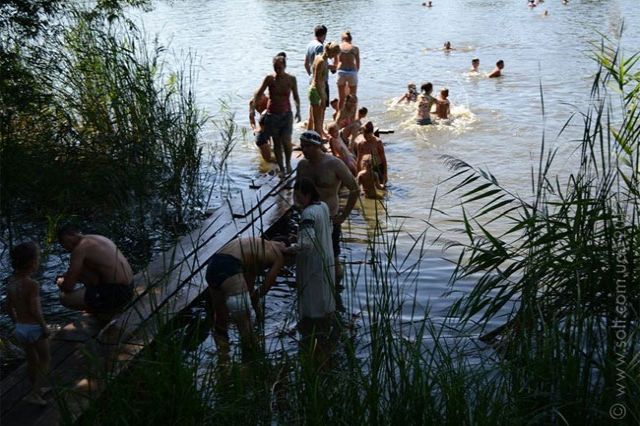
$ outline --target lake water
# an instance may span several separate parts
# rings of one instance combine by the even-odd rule
[[[558,133],[573,112],[586,107],[596,66],[591,57],[602,35],[614,40],[623,20],[626,29],[619,43],[629,55],[640,46],[640,9],[636,0],[572,0],[565,6],[558,0],[549,0],[530,10],[524,0],[436,0],[432,8],[422,7],[419,0],[352,0],[348,1],[238,0],[231,1],[179,0],[157,3],[152,11],[133,14],[148,34],[158,36],[177,59],[191,52],[197,53],[197,95],[199,103],[215,116],[223,99],[241,127],[248,128],[248,101],[266,74],[271,72],[271,58],[277,51],[287,52],[289,73],[297,77],[302,101],[302,118],[308,116],[307,79],[303,64],[307,44],[313,37],[313,27],[323,22],[329,29],[327,41],[338,41],[342,31],[349,29],[361,51],[358,93],[360,105],[368,107],[369,117],[379,128],[396,130],[393,134],[383,135],[389,166],[388,218],[382,223],[387,237],[397,235],[397,258],[404,259],[414,243],[414,238],[424,232],[427,218],[450,239],[460,238],[449,230],[451,217],[429,210],[435,192],[444,193],[447,187],[438,184],[451,175],[440,156],[449,154],[490,170],[505,186],[522,195],[530,193],[530,172],[537,156],[544,131],[549,145],[560,149],[555,170],[562,175],[571,167],[575,140],[580,134],[580,122],[558,138]],[[408,299],[413,300],[413,286],[417,286],[415,301],[419,309],[430,304],[432,317],[440,317],[453,300],[444,296],[453,268],[439,246],[430,243],[440,232],[428,230],[424,255],[409,254],[405,266],[422,258],[412,274],[404,274]],[[393,106],[393,100],[404,92],[409,81],[419,84],[431,80],[436,92],[443,86],[449,87],[454,123],[420,128],[412,124],[413,109]],[[344,260],[353,263],[356,272],[366,258],[366,242],[375,226],[374,203],[365,201],[353,214],[345,231]],[[239,141],[229,161],[232,187],[239,190],[265,166],[250,136]],[[293,291],[286,286],[284,277],[268,298],[267,332],[272,337],[291,327],[294,309]],[[362,273],[358,279],[350,280],[344,296],[349,313],[359,316],[364,292]],[[497,79],[483,78],[500,58],[505,61],[504,77]],[[435,206],[455,216],[456,198],[438,198]],[[480,57],[482,74],[476,77],[467,73],[472,58]],[[456,50],[446,53],[440,47],[448,40]],[[205,134],[205,142],[212,142],[218,135],[214,130]],[[332,97],[336,95],[335,76],[329,77]],[[540,87],[544,95],[545,117],[543,121]],[[470,283],[461,283],[457,289],[466,290]],[[294,129],[295,142],[302,127]]]

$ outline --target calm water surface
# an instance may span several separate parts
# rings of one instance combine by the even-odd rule
[[[558,0],[548,0],[535,9],[526,8],[526,1],[436,0],[432,9],[422,7],[419,0],[343,1],[244,0],[224,1],[187,0],[156,3],[154,11],[134,14],[149,35],[156,34],[177,59],[195,51],[198,74],[197,94],[199,103],[216,116],[221,100],[226,102],[242,128],[248,128],[247,102],[269,71],[274,53],[287,51],[289,72],[297,77],[304,119],[308,113],[306,94],[308,82],[302,60],[314,26],[322,22],[330,29],[326,41],[339,40],[341,31],[349,29],[362,52],[358,92],[360,104],[369,108],[369,118],[380,128],[394,129],[396,133],[383,136],[387,152],[390,188],[387,200],[388,217],[382,223],[386,238],[397,235],[397,266],[416,265],[412,272],[401,274],[408,299],[412,301],[415,285],[417,310],[430,305],[432,318],[440,318],[453,299],[445,297],[452,268],[439,246],[429,244],[439,233],[429,229],[422,257],[410,251],[416,237],[423,233],[427,218],[441,230],[451,226],[447,216],[428,210],[435,192],[444,193],[447,185],[437,185],[450,175],[440,156],[449,154],[490,170],[505,186],[522,195],[529,194],[531,165],[537,156],[544,130],[548,143],[559,148],[560,152],[555,171],[565,173],[572,164],[573,140],[580,135],[579,122],[558,139],[557,134],[575,109],[585,107],[596,66],[591,58],[594,44],[599,42],[601,33],[615,41],[618,27],[624,22],[626,30],[620,42],[628,54],[640,46],[640,12],[636,0],[573,0],[566,7]],[[349,313],[361,317],[367,240],[375,227],[375,203],[366,200],[353,214],[345,234],[344,259],[353,264],[344,301]],[[454,120],[451,124],[419,128],[413,125],[413,109],[394,105],[393,100],[404,92],[409,81],[419,84],[431,80],[436,91],[445,86],[449,88]],[[294,327],[294,295],[283,279],[267,298],[267,334],[273,338]],[[229,162],[233,188],[240,189],[265,166],[250,136],[239,142]],[[499,58],[505,61],[504,77],[492,80],[467,74],[472,57],[480,57],[482,74],[490,72]],[[456,198],[437,199],[436,206],[454,215]],[[445,54],[440,48],[448,39],[456,50]],[[542,119],[540,87],[544,94],[546,121]],[[330,76],[331,96],[336,96],[335,76]],[[209,142],[218,136],[213,131],[204,136]],[[459,238],[456,234],[446,230],[446,238]],[[470,283],[460,283],[457,288],[464,291]],[[294,128],[294,142],[301,130]],[[546,8],[550,16],[541,16]]]

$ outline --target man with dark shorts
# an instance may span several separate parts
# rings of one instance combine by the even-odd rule
[[[250,311],[248,307],[253,306],[257,318],[261,319],[262,315],[259,303],[259,298],[264,296],[275,283],[278,274],[284,263],[282,252],[285,248],[283,243],[271,241],[256,237],[246,237],[232,240],[210,258],[206,273],[206,279],[213,308],[213,324],[214,340],[222,353],[228,352],[229,339],[228,332],[228,320],[231,319],[238,327],[242,346],[244,350],[254,350],[256,345],[255,337],[252,332]],[[254,290],[254,284],[257,274],[269,268],[262,285],[258,290]]]
[[[298,164],[297,173],[297,178],[307,177],[314,183],[320,195],[320,200],[327,204],[333,224],[332,240],[335,259],[336,279],[336,286],[340,282],[342,271],[339,260],[340,248],[341,225],[349,215],[359,197],[359,187],[353,175],[343,161],[322,151],[322,141],[319,134],[314,131],[305,131],[300,137],[301,148],[304,156]],[[343,186],[349,190],[349,196],[344,207],[340,212],[339,197],[339,190]]]
[[[130,302],[133,296],[133,273],[130,265],[126,258],[111,240],[101,235],[84,235],[74,225],[66,225],[58,229],[58,240],[65,250],[71,253],[69,268],[63,276],[57,278],[56,283],[61,291],[60,300],[63,305],[71,309],[88,311],[94,313],[113,313],[119,311]],[[76,282],[82,282],[85,286],[75,290]]]
[[[267,89],[269,90],[269,98],[266,112],[263,123],[264,133],[261,137],[266,138],[270,136],[273,140],[276,159],[280,169],[281,176],[291,172],[291,155],[292,149],[291,138],[293,123],[293,116],[290,103],[290,96],[293,95],[296,109],[295,117],[298,122],[300,121],[300,101],[295,77],[285,72],[286,68],[286,57],[280,54],[273,58],[274,74],[270,74],[265,77],[260,87],[254,95],[254,103],[257,104]]]

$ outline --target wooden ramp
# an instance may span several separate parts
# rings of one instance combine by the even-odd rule
[[[105,377],[119,374],[144,347],[152,342],[160,329],[196,300],[207,288],[204,276],[208,259],[229,241],[238,236],[260,236],[289,211],[292,201],[292,175],[283,180],[268,175],[260,178],[204,221],[199,229],[182,238],[175,248],[161,255],[135,276],[136,298],[126,310],[112,319],[108,324],[100,323],[94,316],[84,315],[64,327],[51,338],[51,383],[56,389],[47,396],[48,406],[40,407],[21,401],[31,388],[26,378],[26,365],[22,365],[0,382],[0,426],[52,425],[71,422],[78,418],[101,393]],[[64,404],[59,405],[57,399],[64,399]],[[61,413],[59,406],[69,408]]]

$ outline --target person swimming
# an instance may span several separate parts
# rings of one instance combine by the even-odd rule
[[[407,92],[400,98],[398,102],[404,101],[407,102],[415,102],[417,99],[418,95],[417,88],[415,83],[412,82],[408,84],[407,88]]]
[[[480,62],[479,58],[473,58],[471,62],[471,67],[470,72],[478,73],[479,71]]]

